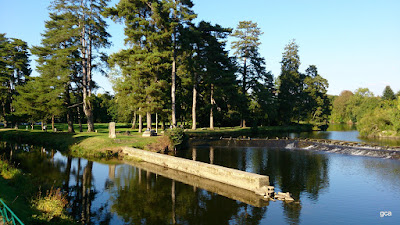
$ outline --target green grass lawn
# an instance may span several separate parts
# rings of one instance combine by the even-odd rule
[[[0,129],[0,140],[14,141],[20,143],[26,143],[47,146],[62,151],[70,151],[76,156],[101,156],[107,152],[107,150],[117,150],[123,146],[128,146],[143,149],[152,144],[157,142],[161,136],[151,137],[144,137],[136,130],[131,129],[124,124],[120,123],[116,124],[117,139],[110,139],[108,136],[108,124],[95,124],[95,130],[98,132],[85,132],[87,128],[86,123],[83,127],[83,132],[79,132],[78,124],[74,126],[76,133],[70,133],[64,132],[68,129],[66,124],[56,124],[55,126],[59,132],[47,131],[48,132],[42,131],[40,125],[35,125],[34,130],[26,129],[26,126],[19,126],[19,130],[13,129]],[[128,130],[130,134],[126,134]]]

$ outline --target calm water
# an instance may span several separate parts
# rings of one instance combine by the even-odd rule
[[[30,172],[35,176],[41,177],[43,186],[55,184],[63,187],[64,191],[68,193],[72,216],[86,224],[243,224],[400,224],[400,161],[359,156],[312,152],[303,150],[273,149],[264,148],[211,146],[205,147],[194,147],[179,153],[183,157],[216,164],[269,176],[271,184],[279,191],[290,192],[297,202],[288,204],[280,201],[265,203],[261,208],[247,203],[246,199],[239,201],[195,186],[202,186],[202,182],[194,186],[187,184],[193,182],[187,177],[180,177],[178,173],[169,174],[164,170],[159,171],[167,177],[153,173],[156,168],[129,165],[116,161],[110,164],[89,161],[85,159],[65,156],[56,151],[25,145],[16,145],[2,142],[0,146],[1,155],[12,160],[22,169]],[[380,217],[380,211],[391,211],[392,217]],[[175,176],[176,180],[169,179],[168,176]]]
[[[359,133],[354,125],[340,124],[331,124],[327,131],[319,131],[305,132],[280,134],[276,136],[281,136],[295,138],[306,138],[323,139],[338,140],[343,141],[358,142],[362,142],[372,144],[377,144],[383,146],[400,146],[400,139],[376,139],[360,138]]]

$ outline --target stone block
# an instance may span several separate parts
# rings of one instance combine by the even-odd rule
[[[115,122],[110,122],[109,125],[109,138],[116,138]]]

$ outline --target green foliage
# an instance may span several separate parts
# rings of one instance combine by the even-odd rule
[[[374,97],[372,92],[371,92],[366,88],[358,88],[354,94],[349,91],[344,91],[334,100],[333,104],[333,108],[332,112],[331,121],[337,123],[356,123],[367,113],[373,111],[377,107],[378,107],[380,103],[378,98]]]
[[[256,122],[259,118],[260,121],[269,123],[275,116],[275,111],[273,106],[274,102],[274,98],[273,77],[271,73],[266,71],[265,64],[265,59],[259,54],[260,36],[263,34],[257,24],[251,21],[240,21],[237,27],[231,35],[236,40],[232,41],[232,48],[235,52],[233,54],[237,57],[238,71],[241,77],[240,86],[241,84],[241,98],[239,110],[242,115],[242,119],[247,120],[252,117],[257,117]],[[252,116],[249,116],[249,109]]]
[[[31,121],[45,121],[53,115],[60,115],[62,112],[62,101],[60,97],[60,92],[55,89],[56,84],[52,83],[48,80],[41,77],[36,77],[29,80],[26,85],[20,86],[16,90],[20,93],[15,99],[15,107],[17,115],[29,115]]]
[[[360,133],[360,136],[372,136],[372,137],[376,136],[380,136],[380,134],[383,130],[386,133],[392,129],[393,125],[391,121],[391,113],[389,110],[381,108],[376,108],[375,110],[367,112],[359,121],[357,124],[357,129]],[[387,135],[390,136],[392,135]]]
[[[298,71],[300,64],[300,58],[298,54],[298,46],[293,39],[288,45],[286,45],[284,53],[282,54],[281,69],[281,74],[279,77],[278,102],[279,102],[280,121],[284,124],[290,123],[293,119],[297,118],[298,122],[300,119],[300,108],[302,100],[302,92],[304,80],[304,76]]]
[[[164,91],[167,86],[167,77],[170,66],[171,48],[171,31],[167,30],[171,24],[168,17],[163,10],[167,10],[168,3],[154,2],[147,4],[140,1],[131,1],[127,2],[121,2],[114,7],[107,10],[107,14],[115,20],[121,20],[125,22],[125,27],[126,43],[129,44],[129,48],[112,54],[109,61],[111,66],[115,68],[115,70],[120,69],[113,78],[113,87],[116,94],[116,102],[124,108],[129,111],[132,116],[135,111],[143,116],[148,112],[153,113],[161,111],[166,100]],[[133,14],[131,12],[139,12]]]
[[[393,91],[390,86],[386,86],[383,92],[382,99],[385,100],[392,100],[396,99],[396,97]]]
[[[93,99],[92,103],[93,107],[94,115],[94,122],[99,123],[106,123],[112,121],[116,121],[118,118],[117,113],[117,109],[115,105],[115,101],[112,95],[111,96],[108,92],[103,94],[92,95]]]
[[[298,52],[299,47],[293,39],[285,48],[285,52],[283,54],[281,64],[281,74],[279,78],[278,98],[280,118],[279,116],[280,123],[288,124],[296,119],[298,123],[300,120],[311,121],[318,123],[327,123],[328,117],[330,114],[330,102],[327,93],[328,81],[318,74],[317,67],[314,65],[310,65],[306,70],[305,74],[299,73],[300,59]]]
[[[166,133],[165,133],[170,140],[174,147],[179,148],[183,147],[187,138],[187,137],[185,133],[183,128],[174,128],[167,130]]]
[[[71,223],[73,223],[71,218],[67,215],[66,208],[68,206],[68,202],[67,195],[61,192],[60,188],[56,189],[52,187],[50,190],[49,189],[43,197],[42,194],[39,190],[36,198],[32,200],[33,206],[41,213],[38,215],[33,215],[34,218],[40,221],[46,221],[47,223],[51,221],[57,221],[57,219],[70,220]]]
[[[0,120],[4,121],[5,126],[7,126],[8,119],[12,118],[11,115],[15,110],[13,104],[13,99],[18,93],[16,89],[19,86],[24,85],[29,76],[31,72],[29,64],[30,60],[29,59],[28,47],[27,43],[19,39],[11,38],[7,38],[4,34],[0,33]]]
[[[331,112],[330,104],[331,104],[327,94],[327,90],[329,85],[327,80],[320,76],[317,71],[317,67],[314,65],[312,65],[307,68],[304,81],[304,88],[305,102],[303,106],[302,112],[304,113],[303,117],[310,119],[315,122],[320,123],[325,122],[323,123],[328,123],[328,118]]]
[[[343,123],[352,122],[351,117],[351,112],[349,107],[348,107],[350,99],[354,95],[351,91],[345,90],[346,91],[342,91],[340,95],[334,99],[331,117],[331,122],[336,123]]]
[[[389,137],[398,136],[400,133],[400,97],[396,100],[376,97],[366,88],[358,88],[353,95],[353,93],[349,91],[343,91],[340,96],[336,97],[333,103],[333,107],[331,121],[336,122],[348,122],[357,124],[357,130],[359,131],[361,136],[368,137]]]
[[[13,179],[21,175],[22,173],[21,171],[15,168],[9,164],[7,160],[1,159],[0,162],[0,175],[5,179]]]

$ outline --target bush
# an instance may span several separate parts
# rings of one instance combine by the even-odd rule
[[[187,139],[186,135],[184,131],[184,129],[180,128],[172,128],[174,129],[167,130],[166,135],[170,140],[172,145],[173,145],[172,147],[178,148],[178,149],[183,147],[185,144]]]
[[[383,136],[391,136],[393,131],[393,125],[391,119],[390,110],[387,109],[377,108],[375,110],[364,115],[360,120],[357,125],[357,129],[359,130],[360,134],[360,136],[367,137],[375,137],[379,136],[384,133],[386,134]]]
[[[41,214],[39,215],[34,216],[34,218],[41,220],[47,221],[48,222],[54,218],[69,219],[67,215],[65,213],[65,208],[67,207],[68,203],[67,196],[61,192],[60,188],[55,189],[52,187],[46,194],[45,196],[42,196],[40,190],[37,197],[33,200],[33,204],[37,210],[41,212]]]

